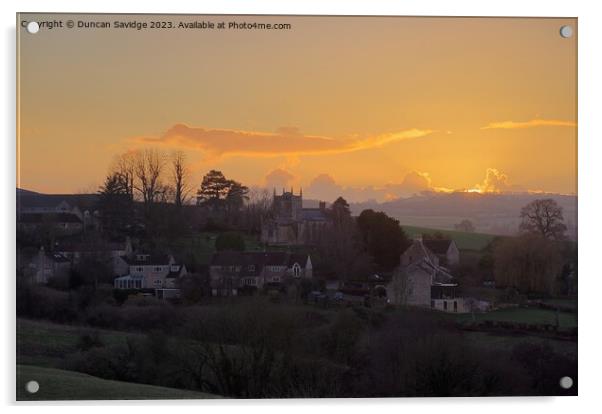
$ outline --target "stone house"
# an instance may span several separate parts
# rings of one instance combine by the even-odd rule
[[[121,241],[87,240],[78,240],[74,241],[60,240],[54,250],[71,260],[72,264],[77,265],[83,259],[87,257],[91,257],[97,260],[104,261],[109,264],[115,276],[122,276],[128,274],[131,269],[126,258],[131,257],[133,250],[131,241],[129,237]]]
[[[51,278],[57,278],[68,277],[71,269],[71,261],[67,258],[59,253],[50,253],[45,251],[44,247],[41,247],[37,254],[32,258],[28,265],[27,273],[30,275],[33,282],[39,284],[46,284]]]
[[[209,265],[209,273],[212,296],[235,296],[245,291],[252,291],[270,287],[278,289],[291,280],[311,279],[313,275],[313,268],[310,256],[285,252],[220,252],[214,254]]]
[[[170,255],[154,255],[142,253],[137,253],[125,259],[129,267],[129,274],[114,279],[114,289],[155,289],[155,291],[162,289],[176,289],[176,280],[180,277],[186,275],[187,271],[185,265],[176,263],[175,259]]]
[[[19,229],[30,232],[37,231],[43,226],[53,225],[60,234],[77,234],[89,228],[99,228],[100,223],[98,206],[99,194],[43,194],[17,189],[17,223]]]
[[[395,305],[403,305],[425,307],[447,312],[466,312],[463,298],[458,296],[458,286],[453,277],[446,268],[439,265],[439,257],[427,248],[421,240],[415,240],[411,246],[403,253],[400,259],[400,266],[396,270],[386,287],[388,302]]]
[[[72,235],[81,233],[84,229],[84,222],[76,214],[70,213],[21,213],[16,227],[21,231],[32,234],[32,233],[43,232],[47,229],[52,231],[59,235]]]

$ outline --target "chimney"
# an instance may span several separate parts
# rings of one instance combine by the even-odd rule
[[[326,209],[326,202],[322,201],[320,201],[319,204],[319,208],[321,211],[325,211]]]

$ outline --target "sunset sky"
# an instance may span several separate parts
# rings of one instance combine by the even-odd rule
[[[192,168],[195,188],[207,170],[216,169],[248,186],[302,187],[309,197],[326,198],[335,191],[355,201],[405,196],[424,189],[487,191],[540,191],[576,194],[576,82],[577,24],[575,19],[517,19],[354,17],[111,16],[43,15],[21,15],[24,20],[99,20],[251,22],[290,23],[292,30],[209,30],[43,29],[34,36],[20,29],[18,187],[48,193],[93,191],[101,184],[114,156],[129,150],[155,146],[165,151],[184,150]],[[568,39],[559,36],[560,26],[571,24],[576,35]]]

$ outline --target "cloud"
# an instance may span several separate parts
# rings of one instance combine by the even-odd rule
[[[406,192],[419,192],[427,190],[431,188],[431,179],[428,173],[423,173],[416,171],[412,171],[406,175],[399,188]]]
[[[488,168],[486,171],[486,175],[484,180],[481,184],[477,184],[475,187],[479,192],[484,193],[500,193],[509,191],[515,188],[509,184],[509,180],[507,175],[494,168]]]
[[[297,128],[289,127],[278,128],[275,133],[224,129],[209,129],[201,127],[192,127],[182,124],[177,124],[168,129],[161,137],[136,137],[131,139],[134,143],[143,144],[156,144],[183,147],[200,150],[217,157],[227,155],[278,156],[285,155],[304,155],[338,153],[350,152],[379,147],[404,140],[422,137],[435,132],[431,130],[412,129],[362,138],[343,139],[314,135],[304,135]]]
[[[424,191],[434,191],[429,174],[416,171],[411,171],[405,175],[401,183],[393,183],[387,184],[381,187],[368,186],[364,187],[354,186],[343,186],[337,183],[335,179],[329,174],[321,174],[315,177],[310,183],[305,193],[308,198],[313,198],[333,202],[337,197],[342,196],[349,202],[360,202],[370,200],[383,201],[406,197],[418,194]]]
[[[343,187],[336,183],[333,177],[328,174],[320,174],[311,181],[307,189],[306,193],[308,197],[331,202],[343,194]]]
[[[521,122],[510,121],[494,122],[489,124],[485,126],[480,128],[480,129],[484,130],[489,129],[520,129],[536,127],[543,126],[552,126],[575,127],[577,124],[571,121],[536,119],[527,121]]]
[[[266,175],[265,180],[266,188],[271,189],[275,188],[278,189],[283,188],[287,188],[291,182],[295,179],[294,175],[283,169],[278,168],[278,169],[273,170]]]

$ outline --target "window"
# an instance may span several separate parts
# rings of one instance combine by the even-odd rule
[[[446,310],[447,310],[447,301],[444,300],[443,303],[443,309]]]
[[[137,267],[136,270],[138,272],[142,272],[143,270],[143,268],[141,267]]]
[[[457,301],[452,302],[454,303],[454,312],[457,312],[458,310],[458,308]]]
[[[298,278],[299,276],[300,278],[301,269],[299,264],[297,263],[296,262],[293,266],[293,276]]]
[[[158,280],[154,280],[154,282],[153,282],[156,287],[161,287],[162,283],[162,281],[157,279]]]
[[[276,276],[272,278],[272,282],[280,282],[280,277],[278,276]]]
[[[253,272],[255,271],[255,266],[253,265],[249,265],[248,267],[248,271]]]
[[[160,272],[164,269],[162,267],[158,266],[159,267],[155,267],[155,272]]]

